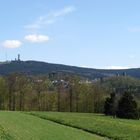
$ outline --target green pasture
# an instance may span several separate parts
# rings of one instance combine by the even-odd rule
[[[41,118],[49,120],[62,124],[85,130],[85,131],[89,131],[91,133],[104,136],[115,140],[140,140],[140,122],[139,120],[135,120],[119,119],[105,116],[100,114],[86,113],[68,113],[50,112],[32,112],[31,114],[35,115]]]
[[[94,135],[81,130],[59,124],[56,123],[48,120],[42,119],[38,117],[23,113],[19,112],[13,112],[1,111],[0,114],[0,140],[105,140],[106,138]]]

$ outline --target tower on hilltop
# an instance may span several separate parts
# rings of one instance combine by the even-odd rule
[[[20,61],[20,54],[18,54],[18,61]]]

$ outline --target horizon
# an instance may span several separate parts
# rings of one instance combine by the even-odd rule
[[[60,63],[55,63],[43,61],[35,60],[31,59],[29,60],[25,60],[19,59],[18,61],[18,58],[15,58],[15,59],[3,61],[0,61],[0,63],[5,63],[9,62],[7,63],[17,61],[21,62],[19,61],[24,62],[29,61],[40,62],[52,64],[57,64],[55,65],[59,64],[57,65],[63,65],[77,67],[90,69],[105,70],[124,70],[133,69],[137,69],[140,67],[131,67],[133,68],[129,67],[131,68],[123,67],[123,68],[120,66],[114,66],[103,68],[90,67],[82,66],[71,65]]]
[[[131,0],[118,1],[106,0],[108,1],[100,0],[92,0],[82,1],[77,0],[65,1],[64,0],[54,1],[45,0],[35,1],[32,0],[28,1],[27,0],[21,1],[16,0],[10,1],[6,0],[1,2],[0,8],[1,24],[0,30],[2,34],[0,36],[0,61],[13,60],[19,52],[23,61],[29,60],[33,60],[52,63],[68,65],[80,67],[100,69],[122,69],[139,68],[139,62],[140,58],[139,53],[140,49],[139,47],[140,43],[139,39],[140,35],[140,21],[139,17],[140,9],[139,10],[140,1],[136,0],[132,2]]]

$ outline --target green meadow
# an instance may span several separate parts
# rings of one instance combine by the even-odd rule
[[[95,135],[81,130],[56,123],[55,122],[39,118],[39,117],[34,116],[19,112],[11,112],[1,111],[0,114],[0,140],[105,140],[106,138]]]
[[[51,112],[19,112],[1,111],[0,114],[0,140],[109,140],[107,139],[114,140],[140,140],[140,121],[138,120],[133,120],[119,119],[105,116],[101,114],[85,113],[73,113]]]
[[[91,133],[99,135],[110,138],[110,139],[119,140],[140,140],[140,122],[139,120],[135,120],[119,119],[106,116],[100,114],[86,113],[67,113],[49,112],[33,112],[30,114],[32,114],[41,118],[49,120],[62,124],[87,131]]]

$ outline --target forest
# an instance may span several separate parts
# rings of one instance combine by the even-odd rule
[[[127,91],[133,95],[139,107],[140,95],[140,80],[132,77],[123,75],[121,76],[114,76],[97,80],[87,82],[87,79],[74,75],[52,73],[48,75],[31,76],[20,73],[13,73],[6,76],[0,76],[0,110],[23,111],[47,111],[70,112],[83,112],[104,113],[105,103],[106,99],[110,97],[110,94],[114,92],[118,101],[122,94]]]

